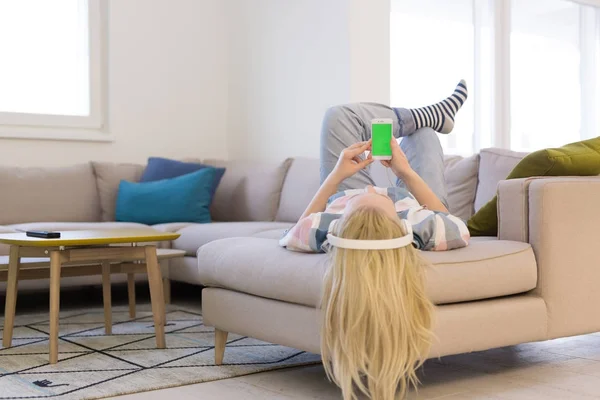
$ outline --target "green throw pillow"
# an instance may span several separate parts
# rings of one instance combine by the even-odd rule
[[[538,176],[588,176],[600,174],[600,137],[573,143],[557,148],[539,150],[528,155],[519,162],[511,172],[506,179],[514,179]],[[474,215],[469,220],[467,224],[472,236],[496,236],[498,227],[497,208],[497,195],[491,201],[486,204]]]

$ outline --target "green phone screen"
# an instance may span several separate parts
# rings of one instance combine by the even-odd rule
[[[377,156],[391,156],[392,154],[390,142],[392,137],[392,124],[372,124],[372,155]]]

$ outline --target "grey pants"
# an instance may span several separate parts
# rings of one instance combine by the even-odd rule
[[[444,160],[442,147],[435,131],[430,128],[415,129],[415,122],[409,110],[402,108],[392,108],[378,103],[356,103],[332,107],[326,111],[322,126],[320,149],[320,177],[322,183],[335,166],[342,150],[357,142],[369,140],[371,136],[371,120],[375,118],[393,118],[393,133],[396,138],[402,137],[400,146],[406,155],[411,167],[428,185],[447,208],[447,192],[444,176]],[[368,185],[376,185],[370,173],[370,166],[342,182],[340,190],[363,188]],[[403,182],[398,178],[396,186],[404,186]]]

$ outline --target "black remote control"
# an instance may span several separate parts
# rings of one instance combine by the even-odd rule
[[[32,237],[40,238],[53,239],[59,238],[61,237],[60,232],[44,231],[27,231],[26,234],[27,236]]]

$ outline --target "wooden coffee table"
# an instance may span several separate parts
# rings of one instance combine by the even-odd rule
[[[150,291],[157,347],[162,349],[166,347],[164,327],[165,321],[165,306],[161,272],[155,245],[136,246],[137,243],[167,241],[177,239],[180,234],[138,229],[121,229],[117,230],[75,231],[61,232],[61,239],[45,239],[30,237],[23,233],[0,234],[0,242],[11,245],[8,265],[3,343],[3,347],[11,347],[12,340],[19,274],[22,265],[21,258],[50,258],[49,268],[50,284],[50,364],[58,362],[58,346],[61,272],[65,272],[64,276],[92,275],[101,271],[103,278],[103,292],[105,308],[105,325],[108,334],[111,330],[110,305],[110,273],[124,273],[147,272]],[[131,242],[132,246],[114,246]],[[28,268],[23,268],[23,275],[29,274]],[[42,273],[38,272],[39,277],[44,277]],[[181,251],[175,256],[182,256]],[[129,282],[131,290],[132,278]]]

